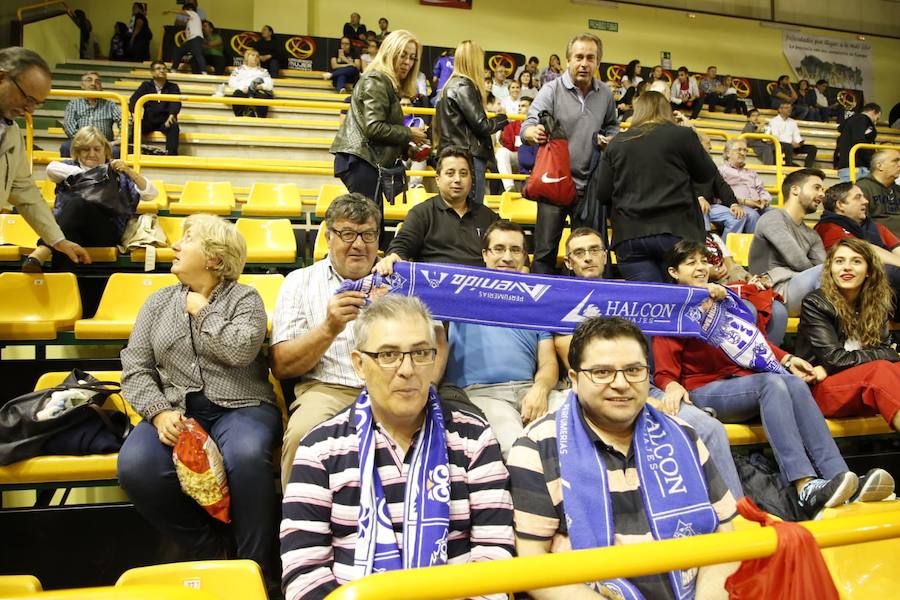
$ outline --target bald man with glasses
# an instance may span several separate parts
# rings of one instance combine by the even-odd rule
[[[31,176],[31,163],[26,151],[21,131],[15,120],[34,113],[45,101],[51,90],[51,73],[46,63],[36,52],[20,47],[0,48],[0,158],[0,210],[15,208],[46,243],[76,263],[91,263],[90,256],[81,246],[66,239]]]

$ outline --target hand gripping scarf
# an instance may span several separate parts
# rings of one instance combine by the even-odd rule
[[[360,483],[360,507],[354,563],[360,578],[375,572],[440,565],[447,563],[447,544],[449,527],[450,481],[444,422],[439,400],[435,391],[431,387],[426,408],[426,417],[415,445],[407,479],[403,509],[403,552],[399,550],[375,459],[376,450],[371,402],[367,389],[363,389],[354,406],[353,413],[359,441]]]
[[[755,324],[755,320],[736,294],[729,290],[727,299],[717,302],[711,301],[707,289],[680,285],[617,281],[525,274],[489,269],[443,264],[396,262],[393,275],[385,277],[375,274],[356,281],[344,281],[336,293],[353,290],[369,293],[382,286],[387,286],[390,292],[416,296],[427,306],[436,319],[568,334],[585,318],[597,316],[616,316],[630,319],[649,335],[699,338],[721,349],[738,366],[761,372],[786,373]]]
[[[645,405],[637,419],[632,443],[645,512],[654,539],[659,540],[711,533],[718,527],[718,518],[708,499],[707,485],[695,445],[679,425],[649,405]],[[569,537],[573,550],[614,546],[614,520],[605,463],[590,438],[582,420],[578,415],[579,407],[576,394],[570,392],[567,400],[556,413],[557,442],[565,512]],[[669,579],[678,600],[694,599],[697,569],[669,571]],[[629,580],[619,578],[601,582],[603,586],[629,600],[640,600],[644,597]]]

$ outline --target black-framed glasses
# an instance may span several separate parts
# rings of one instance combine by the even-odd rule
[[[608,367],[595,367],[584,369],[579,369],[578,372],[585,373],[593,383],[602,385],[612,383],[621,371],[627,383],[639,383],[648,379],[649,373],[649,366],[645,365],[635,365],[620,369],[615,369]]]
[[[408,351],[402,351],[392,350],[377,352],[372,352],[359,350],[359,352],[368,356],[374,360],[381,367],[387,369],[399,368],[402,364],[404,359],[408,354],[414,366],[423,366],[433,364],[435,360],[437,352],[436,348],[422,348]]]
[[[25,91],[18,82],[15,77],[10,77],[10,79],[14,84],[17,88],[25,100],[27,106],[30,106],[34,108],[40,108],[44,103],[31,96],[25,92]]]
[[[364,243],[370,244],[376,242],[378,238],[378,231],[376,230],[357,231],[350,229],[339,230],[332,228],[328,228],[346,244],[353,244],[359,236],[362,238]]]
[[[495,256],[502,256],[508,252],[514,256],[522,256],[524,253],[524,248],[516,246],[508,247],[500,245],[496,245],[488,248],[488,252]]]
[[[598,246],[594,246],[586,249],[580,248],[569,252],[568,256],[573,257],[579,260],[584,259],[588,254],[592,257],[597,257],[606,254],[607,250],[605,248]]]

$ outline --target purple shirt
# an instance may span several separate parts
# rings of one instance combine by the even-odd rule
[[[753,200],[760,199],[764,200],[767,204],[771,202],[771,196],[762,181],[757,172],[746,168],[737,169],[726,162],[719,167],[720,174],[725,181],[732,189],[737,200],[745,200],[749,199]]]
[[[433,76],[439,80],[435,89],[436,92],[442,90],[442,89],[452,74],[454,68],[455,60],[454,56],[450,55],[440,57],[436,60],[433,71]]]

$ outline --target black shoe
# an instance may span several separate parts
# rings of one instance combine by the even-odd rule
[[[864,475],[859,478],[859,484],[855,494],[850,498],[849,502],[875,502],[884,500],[889,497],[894,493],[894,480],[890,473],[880,468],[875,468],[870,470]]]
[[[830,480],[820,479],[814,479],[808,482],[800,491],[799,497],[801,506],[811,518],[824,508],[831,508],[843,504],[856,492],[859,482],[858,477],[852,472],[848,471],[840,474]]]
[[[34,274],[43,272],[43,266],[41,262],[37,259],[31,256],[27,256],[21,268],[23,273],[30,273]]]

